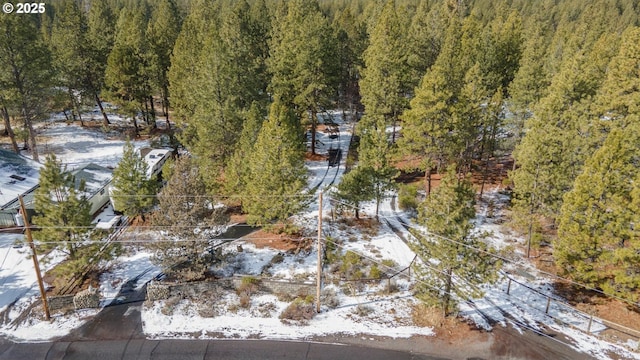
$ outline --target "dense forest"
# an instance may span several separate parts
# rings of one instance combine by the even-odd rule
[[[551,245],[558,271],[581,283],[636,301],[640,292],[640,42],[640,6],[635,0],[399,0],[377,1],[355,0],[217,0],[60,0],[49,3],[41,15],[0,15],[0,111],[14,150],[26,149],[38,160],[35,125],[54,111],[68,114],[70,121],[84,122],[83,109],[109,102],[131,120],[132,136],[154,130],[157,115],[170,120],[177,139],[188,151],[207,192],[237,200],[254,224],[285,218],[303,207],[304,197],[295,197],[305,188],[304,152],[313,154],[319,115],[330,109],[341,109],[358,121],[358,166],[344,179],[357,185],[340,189],[347,198],[380,200],[400,170],[424,173],[424,192],[431,193],[432,176],[450,171],[483,173],[498,156],[512,155],[515,161],[505,184],[511,191],[512,222],[534,246]],[[267,192],[274,195],[268,202],[254,200]],[[102,110],[103,127],[110,127],[109,116]],[[309,133],[311,148],[305,149],[305,133]],[[368,194],[353,194],[367,184]]]

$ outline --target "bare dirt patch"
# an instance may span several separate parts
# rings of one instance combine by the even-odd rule
[[[263,248],[267,247],[286,252],[295,252],[301,249],[309,246],[311,242],[310,239],[297,235],[290,235],[282,233],[276,233],[272,230],[261,229],[246,236],[244,240],[254,245],[258,248]]]
[[[320,154],[316,153],[317,154],[311,154],[311,152],[306,152],[305,155],[305,160],[308,161],[327,161],[328,159],[328,155],[324,154]]]

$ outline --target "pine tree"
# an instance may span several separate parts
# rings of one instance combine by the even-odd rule
[[[338,73],[336,58],[336,44],[333,33],[328,21],[320,10],[316,0],[295,0],[287,3],[287,14],[274,24],[270,47],[270,57],[267,64],[272,77],[269,87],[270,92],[281,95],[281,101],[296,110],[299,116],[307,118],[311,128],[311,153],[315,154],[316,127],[318,123],[317,114],[329,104],[329,100],[335,91]]]
[[[93,96],[103,116],[103,122],[104,126],[108,126],[110,122],[102,104],[100,93],[105,84],[105,73],[108,57],[113,46],[115,33],[115,16],[112,10],[106,2],[102,1],[91,2],[87,22],[88,27],[86,37],[89,48],[87,54],[85,54],[87,70],[89,74],[89,81],[93,90]]]
[[[375,191],[374,186],[375,174],[372,168],[363,166],[359,166],[344,175],[337,187],[337,190],[334,195],[345,204],[354,210],[355,218],[359,220],[360,210],[360,203],[371,200],[375,198]]]
[[[299,121],[293,112],[289,109],[276,97],[270,108],[268,120],[264,123],[259,133],[250,162],[249,178],[246,185],[246,197],[243,201],[243,209],[248,215],[247,220],[248,224],[266,224],[274,220],[283,221],[300,210],[305,204],[305,197],[302,192],[306,184],[306,171],[304,167],[304,152],[300,140],[302,133]]]
[[[386,122],[393,125],[392,143],[395,143],[395,132],[398,119],[408,105],[407,95],[411,89],[411,72],[407,60],[408,51],[406,38],[407,30],[407,24],[402,21],[397,12],[394,0],[389,0],[385,4],[373,27],[369,39],[370,43],[363,55],[365,66],[361,72],[362,78],[359,83],[363,104],[368,115],[375,116],[383,116]]]
[[[0,96],[9,113],[23,120],[25,129],[28,135],[28,147],[25,138],[25,147],[29,148],[35,161],[39,160],[34,123],[46,116],[48,104],[42,100],[47,98],[53,75],[51,69],[51,55],[47,48],[38,37],[37,24],[37,18],[28,15],[26,16],[0,16]]]
[[[91,205],[84,190],[84,183],[79,183],[76,189],[76,179],[69,173],[64,170],[54,154],[47,156],[43,169],[40,171],[39,186],[35,193],[35,210],[38,215],[34,217],[33,223],[40,229],[37,234],[37,238],[48,248],[63,248],[68,254],[71,260],[75,260],[77,256],[77,250],[85,239],[89,231],[91,223]]]
[[[532,238],[541,236],[536,230],[545,218],[555,221],[560,213],[564,194],[572,188],[573,182],[580,172],[586,159],[593,151],[597,132],[591,123],[592,116],[591,101],[601,83],[597,78],[586,76],[586,73],[593,74],[593,66],[595,62],[582,52],[578,50],[563,63],[560,71],[554,76],[546,97],[542,99],[534,109],[534,116],[525,123],[525,135],[514,151],[513,155],[518,167],[508,175],[514,184],[514,215],[515,223],[528,228],[530,244]]]
[[[610,123],[614,124],[613,126],[623,127],[629,122],[628,115],[640,113],[640,27],[629,27],[623,34],[621,40],[618,53],[610,62],[604,83],[600,92],[598,99],[600,113],[608,118]]]
[[[156,183],[156,179],[149,179],[147,175],[148,169],[148,164],[135,149],[132,143],[127,141],[124,146],[123,156],[117,167],[114,169],[113,178],[111,185],[111,196],[114,208],[116,210],[131,218],[141,215],[144,222],[145,214],[153,205],[157,187]]]
[[[379,115],[375,116],[366,115],[358,124],[360,135],[358,150],[358,158],[359,160],[358,167],[363,169],[357,170],[367,175],[363,178],[369,179],[370,199],[375,199],[376,203],[376,217],[378,217],[380,203],[387,192],[395,187],[393,180],[396,175],[395,169],[390,165],[389,160],[390,146],[387,137],[386,127],[384,117]]]
[[[105,85],[111,99],[121,107],[124,113],[132,118],[136,137],[139,129],[136,117],[140,112],[149,125],[155,126],[155,122],[151,122],[148,104],[151,94],[151,55],[148,42],[145,35],[148,21],[146,3],[137,3],[123,9],[120,13],[116,27],[115,42],[107,60],[107,66],[105,72]]]
[[[444,29],[446,29],[446,20],[440,16],[439,7],[435,6],[430,7],[430,2],[423,0],[419,4],[413,17],[408,32],[409,40],[409,48],[407,62],[412,69],[411,82],[411,87],[414,88],[419,85],[420,81],[426,72],[435,62],[440,51],[441,46],[444,39]]]
[[[212,197],[207,195],[206,187],[200,176],[198,168],[193,165],[190,158],[183,156],[176,160],[171,171],[171,176],[158,196],[158,208],[152,218],[153,225],[161,227],[162,232],[161,238],[149,244],[149,248],[154,252],[153,261],[159,265],[167,275],[190,281],[201,279],[205,274],[211,264],[212,235],[215,235],[217,228],[227,221],[223,207],[213,206],[217,202]]]
[[[225,170],[225,186],[227,194],[241,194],[243,193],[250,175],[250,165],[248,161],[252,153],[265,117],[258,104],[254,103],[246,114],[243,124],[243,129],[237,144],[236,149]]]
[[[554,258],[559,268],[576,280],[593,287],[602,288],[605,292],[637,301],[640,284],[640,268],[639,264],[640,234],[634,226],[634,217],[637,217],[638,208],[633,206],[634,181],[639,175],[637,156],[640,152],[640,129],[637,120],[634,124],[623,129],[614,129],[608,136],[601,148],[597,150],[587,162],[582,173],[576,178],[573,189],[565,195],[558,231],[558,238],[554,245]]]
[[[171,56],[181,25],[177,6],[173,0],[165,0],[157,2],[148,25],[146,36],[150,42],[152,82],[156,88],[160,90],[160,94],[162,101],[162,110],[164,115],[167,119],[167,125],[169,126],[168,112],[169,104],[169,80],[167,75],[171,62]]]
[[[50,45],[53,56],[53,64],[56,71],[58,85],[65,89],[67,93],[73,119],[77,118],[84,127],[81,111],[83,97],[94,91],[93,86],[89,81],[89,76],[87,64],[87,55],[91,52],[86,38],[87,32],[87,21],[77,2],[72,0],[67,0],[58,4],[51,32]]]
[[[344,110],[348,109],[352,112],[359,110],[360,104],[360,95],[358,85],[358,81],[360,77],[360,70],[363,66],[362,53],[366,47],[367,41],[366,26],[357,19],[347,7],[335,15],[332,25],[334,29],[337,46],[337,67],[340,73],[337,91],[339,104]]]
[[[458,54],[461,49],[461,24],[456,17],[452,16],[444,44],[435,64],[425,74],[420,84],[415,91],[415,96],[410,103],[410,108],[402,116],[403,124],[402,137],[399,141],[398,147],[404,156],[408,156],[410,160],[419,162],[417,168],[425,171],[425,176],[427,192],[431,190],[431,173],[435,167],[436,172],[461,153],[457,142],[464,138],[457,127],[464,124],[467,119],[462,116],[456,118],[456,114],[461,108],[458,104],[464,80],[463,76],[460,72],[463,67]]]
[[[419,209],[418,222],[427,228],[429,234],[416,234],[416,240],[410,245],[422,262],[416,265],[416,273],[421,280],[418,290],[418,297],[428,303],[440,306],[445,316],[449,315],[457,301],[480,295],[479,285],[496,280],[500,264],[496,259],[477,250],[488,251],[487,247],[473,231],[471,220],[475,217],[475,193],[469,179],[458,179],[454,166],[450,167],[439,186],[433,190]]]
[[[253,102],[264,103],[267,99],[265,68],[266,48],[257,39],[264,40],[263,25],[252,18],[247,17],[251,10],[245,2],[221,4],[220,15],[211,14],[214,20],[204,18],[196,11],[188,17],[177,41],[170,74],[172,98],[176,107],[176,120],[183,129],[179,139],[192,153],[196,162],[201,168],[203,178],[209,190],[215,193],[222,188],[224,169],[233,154],[242,129],[245,113]]]

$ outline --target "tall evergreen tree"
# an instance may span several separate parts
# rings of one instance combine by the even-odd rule
[[[57,77],[56,82],[67,92],[73,119],[78,119],[84,125],[81,113],[83,97],[92,91],[92,84],[88,82],[89,78],[87,63],[87,58],[90,51],[86,37],[88,32],[86,17],[75,0],[67,0],[57,4],[51,32],[50,45],[53,56],[53,62]]]
[[[159,90],[162,103],[162,110],[164,115],[167,119],[167,125],[169,125],[168,113],[169,101],[169,80],[167,74],[171,64],[171,56],[180,28],[181,23],[177,6],[173,0],[163,0],[156,3],[150,20],[148,26],[146,35],[150,44],[151,59],[150,64],[152,75],[152,84]]]
[[[362,77],[359,84],[363,103],[366,113],[373,116],[383,116],[386,122],[393,125],[392,142],[395,142],[395,132],[398,119],[408,105],[407,95],[411,90],[411,77],[410,68],[407,62],[408,51],[406,38],[407,30],[407,24],[399,16],[396,10],[395,0],[387,0],[370,34],[370,43],[363,55],[365,66],[361,73]]]
[[[316,129],[318,122],[317,114],[329,104],[329,100],[334,93],[336,86],[338,73],[336,57],[336,42],[333,37],[333,33],[328,21],[319,8],[316,0],[295,0],[287,3],[287,13],[280,21],[274,24],[272,37],[270,45],[270,56],[268,64],[272,78],[269,86],[270,92],[281,95],[281,101],[290,106],[301,116],[307,118],[311,128],[311,152],[315,155]]]
[[[418,297],[426,302],[441,307],[445,316],[448,316],[458,300],[464,300],[479,295],[479,285],[496,280],[500,263],[496,259],[478,251],[488,251],[487,247],[473,231],[471,220],[475,217],[474,199],[475,195],[472,185],[468,179],[459,179],[454,168],[450,167],[439,186],[433,190],[419,209],[418,223],[427,227],[428,232],[436,236],[415,233],[416,239],[410,245],[421,261],[416,267],[416,274],[421,280]]]
[[[629,27],[622,35],[619,47],[619,51],[611,61],[606,72],[606,76],[598,97],[599,115],[606,117],[613,127],[623,127],[627,125],[631,119],[638,119],[628,116],[640,114],[640,27]]]
[[[289,109],[276,97],[270,108],[268,120],[264,123],[259,133],[250,162],[249,178],[246,185],[245,198],[243,201],[243,209],[248,213],[247,222],[251,224],[266,224],[274,220],[284,221],[290,216],[299,211],[305,204],[303,190],[306,184],[306,171],[304,167],[304,150],[301,146],[300,138],[302,133],[299,121],[293,111]]]
[[[463,65],[459,56],[461,48],[461,24],[456,17],[452,17],[448,29],[447,36],[435,64],[425,74],[419,86],[415,91],[415,97],[411,100],[410,107],[403,115],[403,136],[399,142],[399,150],[412,161],[418,161],[417,168],[425,171],[425,178],[428,193],[431,188],[431,174],[434,168],[438,171],[460,154],[459,141],[469,138],[460,131],[460,127],[468,124],[469,119],[464,116],[456,116],[462,108],[459,102],[464,81]],[[479,75],[477,67],[474,74]]]
[[[0,16],[0,97],[9,114],[22,118],[28,138],[28,147],[25,138],[25,147],[30,148],[34,161],[40,161],[36,144],[36,132],[33,124],[44,117],[47,109],[46,96],[52,82],[51,55],[47,48],[38,37],[37,24],[37,18],[30,15],[24,16]]]
[[[390,145],[387,138],[386,126],[384,117],[380,115],[376,116],[366,115],[359,124],[360,138],[358,149],[358,172],[362,172],[363,178],[369,180],[370,197],[376,201],[376,217],[378,217],[380,203],[387,192],[394,188],[393,178],[395,177],[396,173],[395,169],[391,166],[389,161],[390,151]]]
[[[103,106],[100,93],[105,84],[105,73],[108,57],[113,46],[115,34],[115,16],[111,8],[107,2],[103,1],[91,2],[87,20],[88,28],[86,38],[89,48],[89,53],[85,54],[87,70],[89,74],[89,81],[93,90],[93,96],[103,116],[103,125],[108,126],[110,122]]]
[[[221,4],[219,16],[212,13],[214,20],[210,20],[200,14],[190,14],[176,43],[172,67],[170,73],[172,97],[177,107],[177,120],[183,129],[180,138],[193,155],[195,160],[201,168],[203,178],[211,192],[218,192],[223,183],[224,168],[233,154],[242,129],[245,113],[253,102],[264,103],[267,98],[265,68],[266,49],[259,39],[265,40],[263,24],[247,16],[251,13],[246,2]]]
[[[115,42],[107,60],[107,66],[105,72],[105,85],[111,98],[123,109],[124,113],[132,118],[135,134],[138,134],[138,124],[136,117],[140,112],[143,117],[150,125],[155,126],[155,122],[151,122],[152,114],[149,109],[149,101],[151,94],[151,54],[149,48],[149,43],[146,38],[146,31],[148,20],[146,2],[130,4],[121,11],[116,26]]]
[[[243,194],[250,175],[250,163],[247,161],[251,156],[265,117],[262,110],[257,103],[254,103],[246,114],[243,124],[243,128],[235,150],[233,155],[229,161],[225,171],[225,186],[227,194]]]
[[[123,157],[114,170],[111,186],[111,196],[114,208],[116,210],[131,218],[138,216],[142,216],[143,221],[146,213],[154,203],[157,187],[155,178],[149,179],[147,174],[148,170],[148,165],[130,141],[127,141],[124,146]]]
[[[66,172],[54,155],[48,155],[44,166],[40,172],[39,187],[35,193],[35,205],[36,215],[32,220],[38,229],[33,236],[44,250],[57,249],[67,254],[68,258],[62,263],[56,266],[53,271],[56,277],[54,286],[66,286],[72,279],[76,281],[83,281],[85,276],[94,269],[98,268],[101,261],[111,259],[119,253],[119,247],[113,244],[107,244],[96,241],[99,235],[91,225],[91,205],[83,180],[78,181],[70,172]]]
[[[348,109],[353,112],[360,110],[360,94],[358,85],[358,81],[360,77],[360,70],[363,65],[362,54],[367,45],[367,41],[366,26],[354,16],[348,8],[344,8],[340,12],[336,14],[332,24],[335,34],[335,39],[337,43],[337,66],[340,74],[337,91],[339,104],[344,110]]]
[[[616,128],[608,136],[601,148],[597,150],[587,162],[582,173],[576,178],[573,189],[565,195],[558,231],[558,239],[554,245],[554,257],[559,268],[576,280],[593,287],[602,288],[605,292],[637,301],[640,286],[640,232],[634,226],[634,217],[637,217],[638,208],[633,206],[634,180],[639,178],[638,157],[640,150],[640,128],[636,116],[634,124],[623,128]]]
[[[84,183],[79,183],[77,189],[75,179],[71,173],[65,171],[55,155],[51,154],[47,156],[44,167],[40,172],[39,186],[35,193],[35,210],[38,215],[34,217],[33,223],[40,229],[37,234],[38,239],[48,248],[60,247],[67,252],[71,260],[75,260],[77,255],[77,249],[82,246],[82,242],[85,241],[91,225],[91,205],[84,190]]]

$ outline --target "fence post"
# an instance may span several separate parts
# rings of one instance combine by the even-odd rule
[[[546,309],[545,310],[545,314],[548,314],[550,305],[551,299],[549,296],[547,299]]]
[[[507,294],[508,296],[510,294],[511,280],[512,282],[511,278],[509,278],[507,290]]]
[[[389,276],[387,279],[387,295],[389,295],[391,291],[391,279]]]
[[[593,315],[590,315],[588,326],[587,333],[590,333],[591,332],[591,328],[593,320]]]

